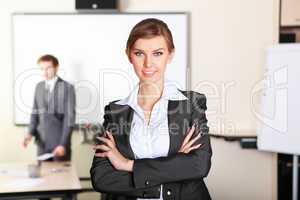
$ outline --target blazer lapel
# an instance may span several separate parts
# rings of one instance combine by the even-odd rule
[[[59,96],[58,95],[58,90],[64,89],[59,85],[62,83],[59,83],[63,80],[59,77],[58,77],[53,89],[53,90],[50,95],[50,99],[49,102],[54,101],[55,97]]]
[[[135,159],[134,153],[131,147],[129,137],[134,112],[132,108],[128,105],[124,105],[112,104],[111,107],[112,115],[116,114],[118,125],[118,130],[118,135],[114,135],[117,137],[117,146],[120,151],[120,152],[124,153],[127,158],[131,159]]]
[[[48,112],[53,113],[55,113],[55,106],[57,106],[59,105],[58,100],[59,94],[64,92],[63,89],[60,84],[62,83],[62,79],[60,79],[59,76],[56,82],[52,91],[50,94],[49,100],[47,100],[48,96],[46,89],[43,91],[45,91],[44,95],[45,99],[45,104],[47,107]]]
[[[190,106],[187,104],[190,102],[185,100],[181,101],[177,101],[169,100],[168,107],[168,125],[170,140],[170,145],[168,155],[176,154],[180,148],[184,137],[188,129],[191,125],[191,116],[189,110]]]
[[[189,101],[183,100],[178,101],[172,100],[168,100],[168,125],[170,141],[170,145],[168,155],[176,154],[180,147],[184,137],[188,129],[191,125],[191,117],[189,108]],[[118,135],[114,135],[117,137],[117,147],[127,158],[131,159],[135,159],[134,153],[131,147],[130,143],[129,134],[130,134],[134,111],[130,106],[126,105],[111,104],[111,111],[112,115],[118,123],[117,132]]]
[[[42,95],[41,96],[43,100],[43,106],[47,111],[48,109],[48,103],[49,103],[47,98],[48,96],[45,84],[46,84],[44,80],[42,83],[42,87],[40,88],[42,88],[41,93]]]

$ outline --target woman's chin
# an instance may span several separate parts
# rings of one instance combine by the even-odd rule
[[[158,82],[156,81],[160,80],[160,78],[156,76],[150,76],[152,77],[147,76],[143,76],[143,78],[142,76],[140,80],[144,82]]]

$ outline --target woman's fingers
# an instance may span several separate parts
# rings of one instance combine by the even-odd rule
[[[199,132],[198,135],[192,139],[186,144],[184,148],[190,148],[196,141],[197,140],[201,137],[201,135]]]
[[[188,153],[193,150],[197,149],[203,144],[197,144],[199,145],[195,145],[191,147],[184,151],[184,153]]]
[[[114,145],[110,139],[102,137],[96,137],[97,139],[105,143],[108,147],[113,148],[114,148]]]
[[[179,152],[183,153],[187,153],[186,154],[195,149],[197,149],[203,144],[199,144],[189,147],[187,147],[183,149],[182,148]]]
[[[99,153],[95,153],[95,156],[98,157],[107,157],[107,152],[103,152]]]
[[[181,147],[179,152],[184,152],[188,150],[188,149],[192,147],[192,146],[196,141],[197,140],[201,137],[201,136],[200,132],[196,137],[193,138],[189,141],[183,146]]]
[[[193,134],[193,133],[195,129],[195,125],[193,123],[193,125],[186,136],[183,142],[182,146],[185,146],[188,142]]]
[[[95,150],[99,150],[108,151],[112,149],[107,146],[107,145],[101,144],[103,145],[96,145],[92,148]]]
[[[115,141],[113,136],[111,132],[107,131],[106,130],[107,135],[113,144],[115,145]]]

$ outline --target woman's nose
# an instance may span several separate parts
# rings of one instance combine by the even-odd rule
[[[150,56],[146,56],[144,65],[146,66],[144,67],[151,67],[152,65],[152,58],[151,60]]]

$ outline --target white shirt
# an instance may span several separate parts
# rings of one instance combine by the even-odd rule
[[[49,87],[51,93],[53,91],[58,78],[56,75],[55,77],[49,80],[45,80],[45,88],[48,89]]]
[[[139,85],[138,83],[134,89],[127,98],[121,100],[116,102],[116,104],[125,105],[129,105],[134,111],[130,134],[130,144],[133,151],[136,159],[147,158],[154,158],[158,157],[167,156],[168,154],[170,143],[168,124],[168,100],[187,100],[187,97],[185,96],[179,91],[174,83],[170,81],[165,81],[164,85],[164,89],[161,97],[158,102],[156,102],[152,110],[150,118],[149,124],[148,124],[143,112],[142,108],[138,105],[137,101],[137,97],[139,89]],[[162,184],[161,189],[160,200],[162,200]],[[140,200],[155,200],[153,199],[144,199],[137,199]]]

